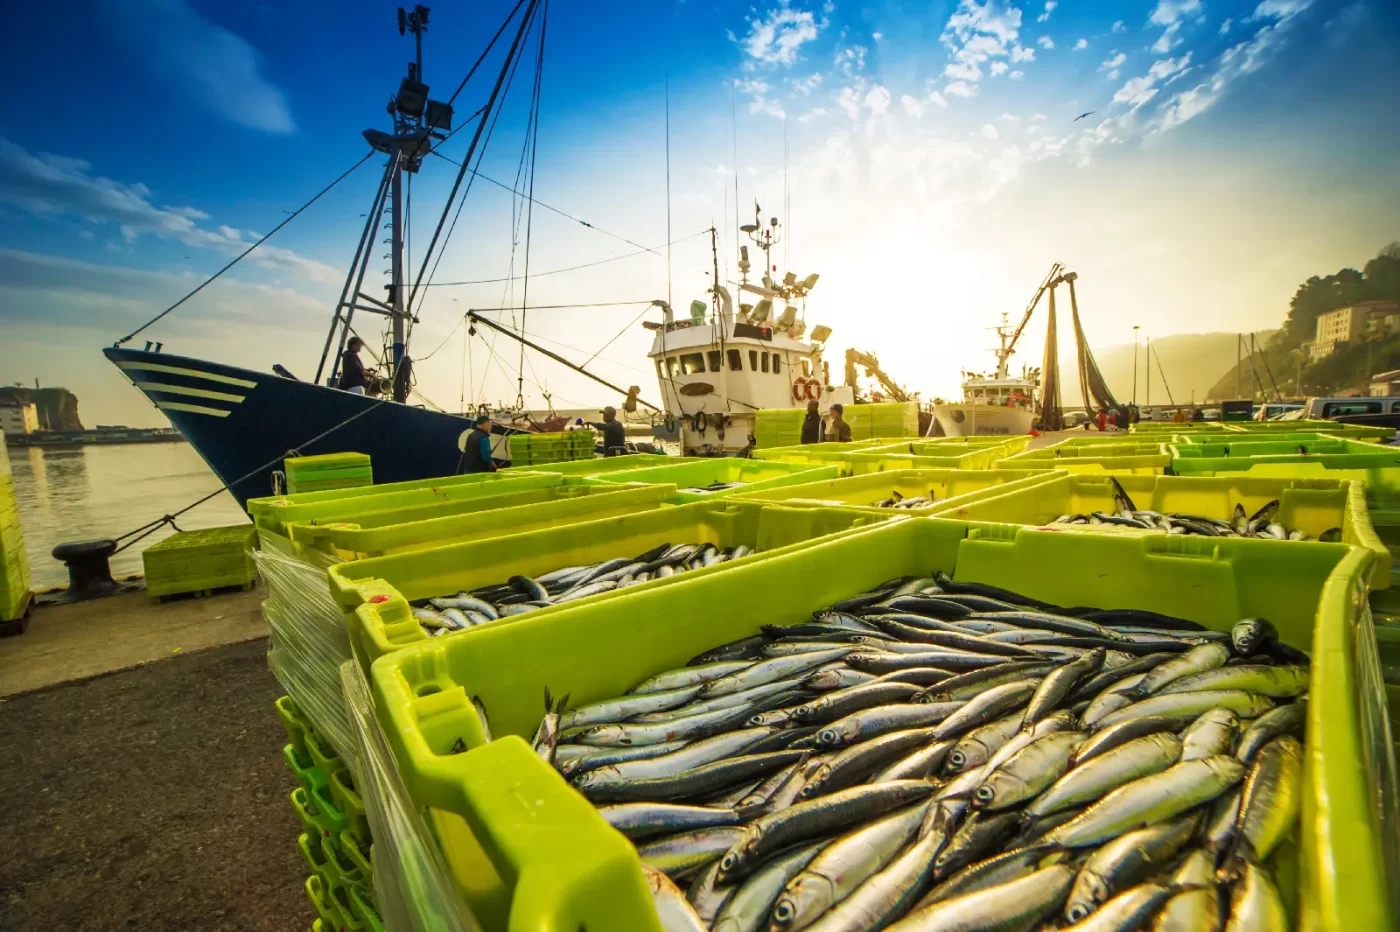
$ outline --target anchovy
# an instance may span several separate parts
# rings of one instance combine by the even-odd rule
[[[886,705],[855,712],[821,729],[816,738],[816,746],[829,749],[845,747],[892,731],[933,726],[961,708],[961,703],[935,703],[933,704]]]
[[[817,724],[831,721],[855,711],[892,702],[907,701],[922,689],[912,684],[893,682],[883,682],[858,686],[825,695],[799,706],[793,710],[792,719],[797,722]]]
[[[967,699],[977,696],[985,690],[1006,683],[1035,678],[1054,669],[1054,664],[1046,661],[1015,661],[1001,663],[949,678],[945,680],[916,697],[916,701],[949,701]]]
[[[634,715],[628,721],[638,723],[656,723],[711,712],[721,709],[748,706],[776,695],[795,690],[807,682],[804,674],[797,677],[751,688],[743,691],[675,707],[664,711]],[[642,696],[658,694],[633,694]]]
[[[901,779],[918,779],[926,777],[942,766],[953,745],[951,739],[930,743],[877,772],[870,781],[875,783]]]
[[[1043,612],[1023,611],[978,613],[975,618],[997,621],[1022,627],[1038,628],[1063,634],[1099,638],[1114,642],[1131,643],[1130,639],[1106,626],[1090,620]]]
[[[1047,845],[1032,845],[1014,848],[1002,854],[968,865],[938,884],[915,905],[913,913],[936,902],[994,887],[1028,876],[1038,870],[1064,861],[1069,855],[1065,849]]]
[[[1020,730],[1021,714],[1015,713],[976,728],[962,737],[948,755],[947,771],[953,775],[984,764],[987,760]]]
[[[672,835],[643,845],[638,848],[638,853],[642,861],[674,878],[705,865],[718,858],[744,835],[744,828],[726,826],[701,829]]]
[[[1070,756],[1085,736],[1082,732],[1067,731],[1054,733],[1037,739],[988,774],[974,792],[972,805],[980,809],[995,810],[1004,809],[1035,797],[1061,777],[1068,770]]]
[[[703,684],[749,667],[752,663],[742,660],[714,662],[667,671],[647,679],[633,687],[631,693],[645,693],[671,690],[687,686]]]
[[[823,848],[824,841],[796,848],[781,857],[773,859],[738,886],[721,911],[711,928],[711,932],[758,932],[768,917],[774,902],[791,879],[806,867]]]
[[[957,736],[994,720],[1010,711],[1021,707],[1043,687],[1043,683],[1035,680],[1024,680],[1004,684],[988,689],[975,698],[968,701],[959,709],[940,723],[934,730],[933,737],[938,740]]]
[[[1174,893],[1173,888],[1153,883],[1145,883],[1127,890],[1111,899],[1097,911],[1082,921],[1063,928],[1067,932],[1118,932],[1122,930],[1142,928]]]
[[[790,880],[772,907],[772,928],[794,932],[809,925],[835,905],[843,900],[871,876],[889,864],[914,837],[924,818],[929,804],[919,803],[887,816],[867,826],[849,832],[826,845],[801,873]]]
[[[674,741],[658,744],[633,747],[598,747],[574,744],[561,744],[556,748],[555,763],[561,774],[568,778],[592,769],[622,762],[659,757],[686,746],[688,742]]]
[[[1238,689],[1274,698],[1291,698],[1306,693],[1309,682],[1309,672],[1307,668],[1295,665],[1276,666],[1256,664],[1243,664],[1227,666],[1177,679],[1159,691],[1158,695],[1201,690]]]
[[[1093,845],[1128,831],[1170,819],[1215,798],[1241,781],[1245,767],[1233,758],[1222,755],[1178,764],[1162,772],[1136,780],[1110,793],[1075,819],[1053,830],[1045,836],[1045,841],[1075,848]]]
[[[1306,721],[1307,705],[1303,698],[1263,713],[1242,734],[1235,755],[1246,764],[1252,763],[1256,754],[1270,741],[1281,735],[1302,735]]]
[[[753,663],[746,668],[706,683],[699,695],[704,699],[735,692],[789,677],[845,656],[852,648],[843,647],[830,650],[815,651],[799,655],[774,658]]]
[[[1081,658],[1054,670],[1043,679],[1031,697],[1023,718],[1022,727],[1029,728],[1054,711],[1065,699],[1080,680],[1095,673],[1102,667],[1106,651],[1100,648]]]
[[[948,649],[912,653],[862,650],[848,655],[845,661],[848,665],[871,672],[882,673],[917,667],[931,667],[948,671],[976,669],[1003,663],[1006,658],[988,654],[975,654]]]
[[[1182,740],[1169,733],[1157,733],[1135,739],[1083,763],[1078,763],[1033,800],[1025,809],[1027,815],[1037,817],[1097,800],[1105,794],[1134,780],[1160,772],[1177,762],[1182,750]]]
[[[803,758],[805,751],[787,750],[726,758],[686,770],[677,774],[649,779],[617,781],[602,779],[603,770],[590,771],[575,779],[574,784],[590,800],[609,801],[676,800],[719,791],[763,776]]]
[[[663,871],[643,863],[644,876],[662,927],[668,932],[706,932],[706,925],[695,912],[683,893]]]
[[[761,635],[754,635],[733,641],[697,655],[688,662],[688,666],[698,666],[719,662],[752,659],[759,656],[764,646],[770,641],[768,637]]]
[[[1183,736],[1182,760],[1189,760],[1230,753],[1240,729],[1239,717],[1226,709],[1213,709],[1204,713],[1188,727]]]
[[[607,700],[579,707],[569,711],[560,717],[560,728],[566,728],[622,721],[640,714],[670,709],[686,704],[701,688],[700,684],[667,691],[627,695],[617,699]]]
[[[1147,673],[1139,683],[1132,687],[1121,691],[1135,699],[1141,699],[1154,694],[1173,681],[1193,674],[1205,672],[1224,665],[1231,657],[1230,648],[1218,642],[1197,646],[1179,657],[1160,665]]]
[[[1188,843],[1198,824],[1195,816],[1184,816],[1174,820],[1127,833],[1107,843],[1092,853],[1080,869],[1066,904],[1064,916],[1069,923],[1079,923],[1124,889],[1144,879],[1172,859]]]
[[[944,842],[945,836],[938,830],[923,835],[887,866],[874,875],[811,926],[806,927],[809,932],[861,932],[865,930],[882,928],[902,914],[923,894],[931,879],[935,855]]]
[[[999,813],[973,812],[952,835],[943,850],[935,857],[934,878],[941,880],[982,858],[985,853],[1005,840],[1015,831],[1019,821],[1019,815],[1015,813]]]
[[[1259,752],[1243,785],[1240,809],[1236,825],[1236,840],[1230,859],[1237,871],[1239,862],[1246,861],[1257,864],[1265,862],[1286,834],[1293,829],[1301,809],[1303,750],[1301,743],[1291,736],[1275,738]]]
[[[650,802],[637,802],[600,807],[598,812],[610,825],[632,839],[645,838],[653,835],[675,833],[704,828],[737,825],[740,821],[737,813],[729,809]]]
[[[889,733],[846,748],[835,755],[810,775],[798,795],[798,799],[808,799],[844,788],[858,782],[880,768],[930,740],[930,729],[913,729]]]
[[[1091,609],[1078,613],[1079,617],[1112,627],[1123,625],[1133,625],[1142,627],[1171,628],[1205,632],[1206,628],[1198,623],[1183,619],[1153,612],[1136,609],[1119,609],[1111,610]]]
[[[1224,932],[1283,932],[1290,927],[1278,889],[1262,867],[1247,863],[1240,880],[1233,887],[1229,908],[1230,916]]]
[[[1032,929],[1058,910],[1074,878],[1074,870],[1063,864],[1054,864],[1023,877],[992,887],[934,902],[888,927],[887,932],[963,932],[967,930]]]
[[[1172,877],[1172,889],[1180,891],[1173,894],[1154,921],[1151,932],[1220,932],[1219,906],[1219,895],[1215,884],[1214,867],[1210,855],[1203,851],[1197,850],[1189,853]]]
[[[1104,668],[1097,673],[1080,682],[1070,694],[1068,700],[1075,701],[1096,696],[1111,686],[1121,683],[1130,677],[1144,674],[1171,657],[1169,653],[1159,652],[1133,657],[1129,662],[1110,667],[1106,655]]]
[[[1156,695],[1130,705],[1104,717],[1094,725],[1097,729],[1135,718],[1154,715],[1171,715],[1186,716],[1191,720],[1210,708],[1227,709],[1243,717],[1259,716],[1273,707],[1273,703],[1266,697],[1237,690],[1219,690]]]

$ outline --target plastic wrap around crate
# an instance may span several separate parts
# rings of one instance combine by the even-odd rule
[[[1248,437],[1242,440],[1230,439],[1208,444],[1171,445],[1172,471],[1179,475],[1217,475],[1243,473],[1263,477],[1355,479],[1364,482],[1368,489],[1400,490],[1400,448],[1342,437],[1332,437],[1313,443],[1302,444],[1271,441]]]
[[[1017,454],[1003,459],[999,465],[1008,468],[1055,469],[1078,473],[1104,473],[1118,475],[1162,475],[1171,463],[1172,457],[1162,444],[1126,440],[1122,443],[1082,446],[1058,444]]]
[[[1039,484],[1061,474],[1034,470],[981,470],[917,469],[865,474],[739,494],[731,498],[795,506],[840,506],[889,515],[921,515],[940,514],[967,500],[998,494],[1003,490]],[[904,509],[879,508],[876,503],[893,497],[896,492],[903,498],[931,497],[930,504]]]
[[[780,408],[778,409],[760,409],[754,412],[754,433],[756,449],[762,449],[796,444],[800,442],[802,426],[806,413],[804,408]]]
[[[670,465],[596,476],[593,481],[599,483],[641,482],[674,485],[676,501],[683,503],[723,499],[737,492],[779,487],[817,479],[834,478],[840,473],[838,467],[832,464],[809,465],[726,457],[710,458],[684,458]],[[732,488],[709,490],[706,485],[739,483]]]
[[[178,532],[146,549],[142,554],[147,593],[153,598],[205,591],[234,586],[247,587],[256,575],[251,553],[255,538],[255,529],[251,523],[233,526]]]
[[[850,427],[853,440],[881,437],[917,437],[919,433],[918,406],[916,402],[888,402],[884,403],[854,404],[844,406],[843,418]]]
[[[638,591],[516,625],[480,628],[456,641],[434,641],[378,661],[370,675],[379,722],[414,802],[437,810],[470,838],[441,833],[449,860],[478,879],[465,895],[472,907],[497,920],[504,900],[511,928],[658,928],[633,848],[558,774],[529,750],[544,688],[583,704],[620,694],[639,681],[721,643],[758,632],[763,625],[800,623],[814,611],[894,577],[940,570],[1058,604],[1166,611],[1222,631],[1250,615],[1271,618],[1287,642],[1312,652],[1299,880],[1301,927],[1332,931],[1393,928],[1390,901],[1395,784],[1389,728],[1365,588],[1371,552],[1334,543],[1278,547],[1264,541],[1151,536],[1107,537],[926,518],[881,524],[812,546],[678,583],[670,590]],[[487,710],[494,741],[484,744],[473,697]],[[481,869],[483,853],[494,869]]]
[[[584,603],[642,589],[665,587],[685,576],[719,572],[874,523],[902,519],[896,514],[876,514],[847,508],[795,508],[726,500],[698,503],[405,554],[340,564],[330,571],[331,589],[344,611],[356,657],[367,667],[379,657],[428,639],[411,613],[409,602],[500,583],[515,575],[535,576],[565,566],[591,564],[616,557],[637,555],[662,544],[712,543],[725,548],[743,544],[757,551],[745,558],[590,596],[495,621],[490,625],[506,625],[528,621]],[[432,640],[453,639],[471,634],[475,629],[441,635]]]
[[[1390,587],[1391,554],[1372,526],[1361,484],[1347,480],[1255,478],[1241,475],[1213,477],[1143,476],[1108,476],[1062,473],[1033,486],[1009,485],[966,498],[937,513],[944,518],[1038,526],[1048,525],[1063,514],[1116,513],[1114,481],[1120,485],[1138,508],[1165,514],[1177,513],[1231,520],[1236,503],[1252,514],[1271,500],[1280,502],[1276,520],[1289,529],[1297,529],[1313,537],[1333,528],[1341,529],[1343,542],[1366,549],[1374,555],[1370,585],[1378,590]],[[1090,525],[1073,528],[1078,532],[1107,534],[1166,533]],[[1297,546],[1297,541],[1273,542],[1282,547]]]
[[[364,559],[590,520],[619,516],[656,508],[675,501],[675,486],[629,483],[614,485],[560,485],[442,504],[440,516],[402,522],[392,513],[362,516],[354,521],[317,525],[291,524],[291,538],[296,544],[340,560]]]
[[[248,503],[248,510],[260,530],[265,528],[287,537],[292,523],[318,524],[363,519],[372,515],[375,519],[391,518],[406,521],[437,516],[443,504],[511,492],[561,485],[564,481],[559,475],[544,472],[512,474],[502,471],[429,480],[421,480],[330,492],[251,499]]]

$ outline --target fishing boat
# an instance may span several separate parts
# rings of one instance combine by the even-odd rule
[[[416,278],[409,269],[406,248],[408,204],[406,176],[416,175],[434,149],[452,135],[453,104],[432,99],[424,79],[422,37],[428,26],[429,10],[421,5],[411,11],[399,10],[398,32],[414,36],[416,54],[389,105],[391,130],[367,129],[362,133],[371,150],[364,160],[383,155],[385,166],[339,298],[314,380],[302,381],[279,364],[262,371],[165,352],[160,342],[137,349],[126,344],[175,306],[103,351],[109,360],[162,412],[199,453],[242,506],[250,497],[272,493],[274,475],[284,457],[352,451],[370,454],[376,482],[404,481],[453,474],[460,469],[461,447],[475,419],[409,402],[414,378],[408,340],[421,303],[434,246],[446,245],[435,236]],[[362,332],[366,313],[388,319],[381,374],[363,395],[335,389],[340,360],[359,313]],[[523,15],[488,102],[461,129],[475,129],[458,182],[485,149],[482,133],[503,101],[502,86],[525,49],[522,41],[536,21]],[[366,273],[384,225],[391,261],[383,299],[366,293]],[[455,204],[450,197],[443,218]]]
[[[1013,334],[1009,329],[1007,315],[1003,313],[1001,323],[995,331],[999,339],[999,347],[994,351],[997,361],[995,372],[991,376],[963,371],[963,399],[961,403],[935,405],[934,417],[946,436],[1000,435],[1016,435],[1030,433],[1039,411],[1040,369],[1024,368],[1019,376],[1010,375],[1008,362],[1014,350],[1011,341]]]

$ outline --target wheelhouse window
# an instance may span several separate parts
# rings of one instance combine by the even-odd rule
[[[692,375],[698,373],[703,373],[705,368],[705,362],[703,353],[691,353],[680,356],[681,369],[682,375]]]
[[[732,371],[742,371],[742,360],[740,351],[736,349],[729,349],[727,352],[729,369]]]
[[[678,359],[675,357],[667,357],[667,365],[670,378],[674,379],[680,374],[680,367]]]
[[[776,353],[772,353],[771,370],[774,374],[781,374],[780,354]]]
[[[769,353],[765,352],[760,353],[761,359],[761,372],[768,373],[770,369]]]
[[[711,373],[720,371],[721,365],[721,352],[717,350],[708,351],[708,369]]]
[[[758,352],[755,350],[750,350],[749,353],[750,371],[758,371],[759,364],[758,361]]]

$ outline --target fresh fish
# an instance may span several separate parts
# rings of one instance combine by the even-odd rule
[[[1027,876],[1041,869],[1063,861],[1069,856],[1066,849],[1048,845],[1033,845],[1014,848],[1002,854],[982,860],[963,868],[936,886],[914,906],[915,912],[935,902],[993,887]]]
[[[644,863],[643,871],[663,932],[706,932],[707,926],[694,911],[684,894],[663,871]]]
[[[705,828],[738,825],[740,816],[732,810],[697,806],[647,802],[602,806],[598,811],[609,824],[630,838],[637,839],[662,834],[676,833]]]
[[[1179,717],[1155,716],[1147,716],[1132,719],[1095,731],[1076,751],[1072,764],[1076,766],[1125,743],[1147,735],[1167,731],[1176,731],[1184,724]]]
[[[849,654],[845,660],[848,665],[874,673],[883,673],[918,667],[929,667],[950,671],[963,671],[996,665],[1006,661],[1004,657],[988,654],[977,654],[947,649],[914,652],[913,653],[863,650]]]
[[[992,932],[996,930],[1031,930],[1059,909],[1074,878],[1074,870],[1063,864],[1054,864],[1026,876],[992,887],[934,902],[887,927],[888,932]]]
[[[545,587],[539,581],[523,575],[514,575],[507,580],[509,585],[530,600],[548,602],[550,597]]]
[[[887,635],[908,643],[919,643],[980,653],[995,654],[1028,659],[1037,659],[1036,653],[1013,644],[990,640],[970,633],[931,629],[903,624],[895,619],[899,616],[872,616],[872,622]]]
[[[933,791],[932,785],[924,781],[893,781],[882,784],[861,786],[795,804],[781,811],[762,816],[749,824],[724,855],[720,879],[724,883],[740,880],[749,875],[760,861],[770,853],[817,836],[843,830],[872,817],[924,798]]]
[[[1005,809],[1035,797],[1062,776],[1068,770],[1070,757],[1085,735],[1080,732],[1069,731],[1053,733],[1037,739],[989,773],[973,793],[972,806],[991,811]]]
[[[759,745],[782,732],[779,728],[735,730],[675,747],[665,754],[625,758],[594,768],[598,773],[591,781],[620,783],[628,781],[655,779],[676,775],[690,769],[735,755],[753,752]]]
[[[1135,699],[1126,691],[1141,682],[1146,673],[1140,673],[1129,676],[1115,684],[1107,687],[1093,698],[1081,716],[1081,722],[1086,727],[1094,727],[1102,719],[1115,712],[1132,704]]]
[[[695,740],[718,734],[740,725],[756,711],[777,707],[787,701],[787,694],[780,694],[748,706],[722,708],[711,712],[653,723],[627,723],[590,726],[577,735],[576,740],[581,743],[599,746],[631,746],[660,743],[681,739]]]
[[[930,743],[882,769],[869,780],[876,783],[899,779],[920,779],[928,776],[942,766],[954,743],[950,739]]]
[[[1082,921],[1061,928],[1066,932],[1115,932],[1142,928],[1171,896],[1173,892],[1172,888],[1158,884],[1145,883],[1120,893]]]
[[[1230,857],[1229,870],[1239,870],[1239,862],[1264,863],[1280,842],[1293,828],[1301,810],[1303,751],[1301,743],[1290,735],[1272,740],[1260,750],[1244,782],[1234,847]]]
[[[861,781],[879,769],[932,740],[930,729],[913,729],[889,733],[843,749],[810,775],[798,796],[799,799],[808,799],[842,789]]]
[[[561,715],[566,709],[569,698],[568,694],[555,702],[547,686],[544,691],[545,713],[532,740],[532,747],[538,756],[548,763],[552,764],[556,747],[560,740],[561,730],[560,725]]]
[[[809,865],[813,858],[823,850],[824,840],[796,848],[780,857],[772,859],[738,886],[719,913],[710,932],[756,932],[764,926],[775,901],[792,878]]]
[[[1203,851],[1197,850],[1188,854],[1171,878],[1173,890],[1177,890],[1155,919],[1150,932],[1220,932],[1219,895],[1215,884],[1214,867],[1210,855]]]
[[[686,893],[686,897],[696,914],[707,927],[712,923],[734,892],[734,887],[717,887],[716,882],[719,866],[717,861],[713,861],[704,868],[695,874]]]
[[[746,793],[732,807],[743,816],[745,821],[754,814],[761,812],[764,806],[777,790],[792,778],[797,771],[804,770],[812,754],[808,750],[791,765],[776,771],[764,779]]]
[[[1061,810],[1083,805],[1098,799],[1108,792],[1140,778],[1164,771],[1176,762],[1181,754],[1183,741],[1170,733],[1157,733],[1135,739],[1075,766],[1032,800],[1025,810],[1028,816],[1038,817]]]
[[[643,681],[632,688],[631,693],[645,693],[667,691],[694,685],[704,684],[747,668],[753,664],[747,660],[730,660],[688,666],[658,674]]]
[[[1273,881],[1262,867],[1247,863],[1240,878],[1233,886],[1229,909],[1230,915],[1224,932],[1285,932],[1290,928],[1279,892]]]
[[[562,715],[559,724],[562,729],[602,723],[618,722],[642,714],[670,709],[684,705],[700,691],[701,684],[667,691],[626,695],[622,697],[581,706]]]
[[[935,879],[941,880],[982,858],[988,851],[1002,843],[1014,833],[1019,822],[1019,815],[1015,813],[997,813],[973,812],[951,836],[942,851],[935,857],[934,870]]]
[[[1262,618],[1243,619],[1236,623],[1231,630],[1231,638],[1235,653],[1242,657],[1250,657],[1257,653],[1269,643],[1278,640],[1278,631],[1272,623]]]
[[[1273,703],[1266,697],[1238,690],[1215,690],[1155,695],[1125,707],[1098,720],[1093,727],[1101,728],[1134,718],[1158,715],[1187,716],[1190,721],[1211,708],[1227,709],[1242,717],[1260,716],[1273,707]]]
[[[1064,917],[1070,923],[1079,923],[1120,892],[1145,879],[1172,859],[1188,843],[1198,824],[1198,819],[1189,815],[1121,835],[1094,851],[1079,870],[1065,906]]]
[[[1128,662],[1110,668],[1107,655],[1104,668],[1097,673],[1080,682],[1070,694],[1069,699],[1073,701],[1097,696],[1110,687],[1121,683],[1130,677],[1143,675],[1170,657],[1169,653],[1152,653],[1134,657]]]
[[[1161,664],[1148,673],[1135,686],[1120,690],[1135,699],[1140,699],[1153,695],[1168,684],[1183,677],[1212,670],[1225,664],[1231,657],[1230,647],[1217,643],[1209,643],[1194,648],[1179,657]]]
[[[892,731],[929,727],[937,724],[961,708],[961,703],[950,702],[946,703],[885,705],[852,713],[822,728],[817,734],[815,745],[824,749],[842,748]]]
[[[976,697],[967,701],[962,707],[942,721],[933,731],[933,737],[938,740],[957,736],[995,720],[1013,710],[1020,708],[1034,696],[1039,695],[1045,681],[1021,680],[986,689]]]
[[[813,673],[806,678],[805,684],[808,688],[825,691],[841,689],[864,684],[880,679],[873,674],[843,667],[838,669],[823,670]]]
[[[1210,853],[1213,861],[1219,861],[1235,839],[1243,790],[1239,788],[1216,799],[1210,808],[1204,839],[1204,849]]]
[[[1022,715],[1016,713],[988,723],[969,732],[960,739],[948,755],[947,770],[950,774],[960,773],[968,769],[981,766],[998,750],[1020,730]]]
[[[861,709],[897,702],[905,702],[921,691],[921,687],[912,684],[896,682],[880,682],[850,688],[827,694],[806,703],[793,710],[792,720],[800,723],[819,724],[829,722]]]
[[[634,747],[598,747],[574,744],[561,744],[556,747],[555,764],[561,775],[568,778],[595,768],[631,760],[638,760],[662,756],[687,745],[684,740],[659,744]]]
[[[747,667],[706,683],[699,694],[702,698],[710,698],[735,692],[787,678],[845,656],[852,648],[843,647],[830,650],[815,651],[798,655],[772,658],[755,662]]]
[[[1234,713],[1224,709],[1213,709],[1204,713],[1188,728],[1183,736],[1182,760],[1192,760],[1231,752],[1240,728],[1239,718]]]
[[[1081,679],[1096,673],[1102,666],[1106,651],[1100,648],[1051,672],[1040,683],[1029,703],[1023,717],[1022,728],[1029,728],[1057,709]]]
[[[763,647],[769,642],[769,638],[763,635],[754,635],[733,641],[697,655],[689,661],[688,666],[700,666],[718,662],[752,659],[759,657]]]
[[[1177,679],[1159,691],[1157,695],[1204,690],[1237,689],[1273,698],[1292,698],[1307,692],[1310,674],[1306,667],[1295,665],[1240,664],[1227,666]]]
[[[1109,627],[1090,620],[1062,615],[1022,610],[982,613],[978,613],[974,618],[996,621],[1021,627],[1036,628],[1067,635],[1100,638],[1108,641],[1121,642],[1131,642],[1127,637],[1119,634]]]
[[[792,932],[805,928],[849,895],[867,879],[890,863],[914,837],[924,818],[929,804],[920,803],[898,811],[862,828],[847,833],[826,845],[801,873],[791,879],[773,905],[772,928]]]
[[[922,835],[887,866],[874,875],[807,929],[811,932],[862,932],[866,930],[883,928],[905,912],[926,890],[932,876],[934,857],[946,839],[941,831],[934,830]]]
[[[441,610],[454,609],[465,612],[472,611],[485,615],[493,621],[499,618],[498,611],[489,603],[464,592],[454,597],[433,598],[428,601],[432,606]]]
[[[794,691],[806,683],[806,674],[796,677],[709,699],[692,702],[663,711],[631,716],[627,721],[639,723],[649,723],[662,722],[739,706],[747,707],[776,695]],[[641,697],[658,694],[635,694]],[[698,686],[685,688],[699,690]]]
[[[719,858],[744,835],[744,828],[727,826],[700,829],[671,835],[640,846],[637,851],[643,862],[673,878],[682,876]]]
[[[1260,714],[1242,734],[1235,755],[1246,764],[1251,764],[1256,754],[1267,744],[1275,738],[1284,735],[1302,736],[1306,722],[1307,707],[1305,699],[1299,699]]]
[[[651,779],[618,781],[606,778],[606,768],[587,772],[573,781],[576,788],[592,801],[608,801],[677,800],[714,793],[742,784],[748,784],[805,757],[805,751],[787,750],[727,758],[692,768],[673,775]]]
[[[1169,820],[1217,797],[1242,780],[1245,768],[1237,759],[1223,755],[1178,764],[1163,772],[1139,779],[1113,791],[1076,818],[1045,835],[1045,841],[1075,848],[1094,845],[1128,831]]]
[[[1033,679],[1054,669],[1054,663],[1042,661],[1012,661],[989,666],[946,679],[917,696],[915,701],[930,702],[939,702],[970,699],[995,686],[1028,679]]]

